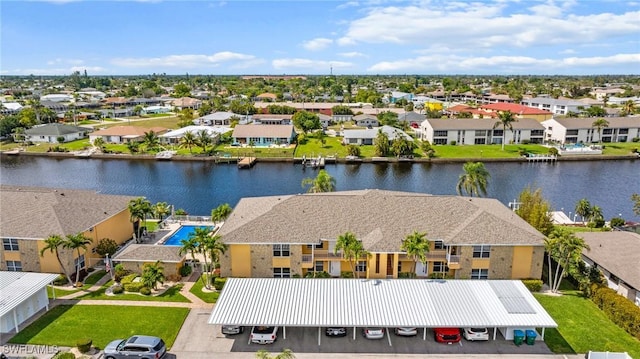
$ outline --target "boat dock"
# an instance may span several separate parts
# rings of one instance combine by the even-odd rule
[[[251,168],[255,163],[256,162],[256,158],[254,157],[243,157],[238,160],[238,168],[241,169]]]
[[[316,158],[309,158],[309,159],[304,155],[301,162],[303,166],[304,169],[304,167],[317,168],[321,168],[321,169],[325,167],[325,158],[321,156],[319,156]]]
[[[526,158],[528,162],[552,162],[557,161],[557,157],[556,155],[536,154],[527,154]]]

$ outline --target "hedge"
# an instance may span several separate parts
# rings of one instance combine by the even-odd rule
[[[523,279],[522,282],[531,292],[540,292],[542,288],[543,283],[542,280],[538,279]]]
[[[141,282],[134,282],[132,283],[128,283],[123,285],[125,291],[130,292],[140,292],[140,289],[146,286]]]
[[[223,287],[226,282],[227,278],[215,277],[213,281],[213,285],[216,290],[218,291],[222,290]]]
[[[640,340],[640,308],[626,298],[620,295],[613,289],[603,286],[594,285],[591,286],[592,291],[591,300],[608,316],[610,320],[633,336]]]
[[[124,276],[121,280],[120,283],[123,285],[132,283],[135,278],[139,275],[135,273]]]

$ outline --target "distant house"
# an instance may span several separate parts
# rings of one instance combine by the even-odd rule
[[[68,102],[72,100],[73,98],[74,97],[68,94],[49,94],[40,97],[40,101],[64,102]]]
[[[632,142],[634,138],[640,137],[640,117],[607,117],[606,120],[609,124],[607,127],[602,129],[601,136],[601,140],[597,129],[593,127],[593,122],[598,118],[560,118],[543,121],[542,124],[545,128],[546,132],[546,139],[564,144],[587,143],[587,144],[599,142]]]
[[[202,100],[192,98],[188,97],[183,97],[181,98],[175,99],[170,102],[172,106],[177,108],[181,110],[184,109],[189,108],[195,110],[196,110],[200,108],[202,104]]]
[[[354,124],[357,126],[362,127],[377,127],[379,126],[379,122],[376,116],[371,114],[360,114],[362,115],[357,115],[353,117]]]
[[[398,115],[398,121],[401,123],[406,123],[410,126],[412,127],[419,126],[426,119],[426,115],[420,114],[413,111],[409,111],[409,112],[402,113]]]
[[[29,129],[24,131],[25,141],[44,143],[60,143],[59,138],[63,139],[62,142],[68,142],[80,139],[85,138],[87,134],[93,130],[89,128],[74,126],[57,123],[52,123],[48,124],[35,126]]]
[[[409,102],[411,102],[413,98],[414,95],[410,93],[401,92],[397,91],[392,91],[388,97],[389,103],[393,104],[403,99]]]
[[[23,107],[22,105],[16,102],[3,102],[1,103],[0,104],[0,110],[3,114],[16,113],[20,111]]]
[[[566,115],[570,112],[577,113],[581,113],[585,107],[590,107],[581,102],[568,99],[556,99],[548,97],[534,97],[536,98],[523,99],[521,102],[522,105],[529,107],[536,108],[549,111],[555,115]]]
[[[480,109],[498,114],[498,113],[503,112],[509,111],[517,118],[532,118],[537,120],[540,122],[547,120],[553,117],[553,113],[550,111],[517,104],[511,103],[493,103],[489,104],[480,106]]]
[[[411,101],[414,105],[415,106],[422,106],[422,107],[431,111],[441,111],[443,108],[443,101],[435,99],[430,97],[424,96],[416,96],[411,99]]]
[[[606,279],[608,287],[614,290],[640,307],[640,266],[636,264],[640,263],[640,234],[624,231],[612,231],[608,232],[579,232],[575,234],[584,239],[585,243],[591,248],[582,252],[582,258],[588,266],[596,267],[602,272]]]
[[[401,136],[413,142],[413,138],[401,130],[390,126],[385,125],[379,128],[348,130],[343,130],[343,139],[342,143],[346,145],[352,144],[355,145],[373,145],[375,139],[380,131],[385,133],[387,135],[390,142]]]
[[[323,129],[325,129],[329,127],[333,121],[333,117],[331,116],[320,113],[318,116]],[[351,117],[350,114],[349,117]]]
[[[256,101],[273,102],[277,100],[277,95],[272,93],[264,93],[257,95],[255,98]]]
[[[285,144],[291,144],[297,136],[293,125],[238,125],[234,128],[232,136],[235,143],[246,145],[252,144],[256,146],[268,146],[274,144],[282,145]]]
[[[136,126],[115,126],[93,132],[89,136],[91,144],[98,138],[100,138],[106,143],[122,144],[132,142],[139,142],[143,140],[145,133],[152,131],[159,135],[166,132],[168,128],[160,127],[147,128]]]
[[[174,144],[179,144],[181,140],[186,132],[190,132],[196,136],[200,131],[206,131],[213,140],[214,143],[219,143],[220,138],[222,134],[232,131],[233,129],[229,127],[221,126],[202,126],[195,125],[191,126],[188,126],[167,132],[163,134],[159,135],[161,142],[165,143]]]
[[[331,119],[335,122],[343,122],[352,121],[353,119],[353,115],[349,114],[333,114],[331,117]]]
[[[234,117],[240,118],[241,116],[234,114],[236,113],[225,111],[215,112],[195,119],[194,123],[202,125],[219,126],[230,126],[231,122]]]
[[[428,119],[423,121],[420,127],[422,139],[428,141],[433,144],[449,144],[456,143],[462,145],[485,144],[501,144],[503,140],[503,130],[501,126],[493,128],[497,121],[489,119]],[[535,143],[542,143],[544,139],[544,126],[534,119],[523,118],[512,123],[513,131],[506,129],[505,138],[506,143],[522,143],[526,142]]]
[[[292,120],[293,115],[275,114],[257,114],[252,116],[252,119],[255,125],[290,125],[293,123]]]
[[[172,107],[155,105],[153,106],[144,107],[141,114],[165,114],[171,112],[171,108]]]

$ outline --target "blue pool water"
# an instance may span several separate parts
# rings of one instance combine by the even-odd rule
[[[187,239],[191,233],[195,232],[195,228],[207,228],[208,226],[184,225],[181,226],[181,227],[168,238],[167,238],[163,244],[166,245],[180,246],[183,239]],[[209,227],[212,228],[214,227]]]

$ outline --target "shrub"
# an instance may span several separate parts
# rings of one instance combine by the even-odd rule
[[[63,286],[67,284],[68,284],[68,280],[66,276],[63,274],[61,274],[53,281],[54,285],[59,286]]]
[[[140,290],[146,285],[141,281],[137,282],[135,282],[124,284],[123,285],[125,291],[130,292],[140,292]]]
[[[330,274],[325,271],[321,271],[317,272],[308,272],[305,276],[305,278],[329,278],[331,277]]]
[[[116,264],[114,268],[114,280],[117,282],[121,282],[121,281],[123,278],[124,277],[130,273],[128,270],[126,270],[122,264]]]
[[[120,283],[123,285],[132,283],[137,276],[138,278],[138,274],[134,273],[124,276],[120,281]]]
[[[454,141],[450,141],[450,145],[451,145],[455,146],[457,143],[457,141],[453,140]]]
[[[223,278],[217,277],[215,279],[214,277],[213,284],[214,288],[219,291],[222,290],[226,282],[227,278]]]
[[[624,297],[620,295],[615,291],[605,286],[592,285],[592,291],[591,299],[605,314],[613,322],[636,338],[640,340],[640,308]]]
[[[548,154],[551,155],[558,156],[559,152],[557,148],[553,147],[550,147],[548,150]]]
[[[177,274],[166,275],[166,280],[170,282],[178,282],[182,279],[181,275]]]
[[[187,265],[183,265],[180,269],[179,272],[182,277],[184,277],[189,276],[192,272],[192,267]]]
[[[122,294],[124,292],[124,288],[121,286],[114,286],[112,290],[112,293],[117,294]]]
[[[151,289],[145,286],[146,287],[142,287],[139,292],[141,293],[139,294],[147,295],[147,296],[151,294]]]
[[[79,339],[76,343],[77,346],[79,351],[82,353],[86,353],[90,351],[92,344],[92,339],[86,338],[82,338],[84,339]]]
[[[639,149],[638,151],[638,148],[632,148],[631,151],[631,153],[638,153]]]
[[[526,144],[524,145],[529,144],[531,143],[531,140],[527,139],[523,139],[522,141],[521,139],[521,144]]]
[[[71,352],[60,352],[53,357],[53,359],[76,359],[75,354],[74,354]]]
[[[398,279],[415,278],[416,276],[416,274],[415,273],[407,272],[402,272],[398,273]]]
[[[116,252],[118,248],[118,244],[113,240],[108,238],[104,238],[100,240],[96,246],[96,253],[100,255],[101,256],[106,256],[107,254],[110,256],[114,256],[112,255]]]
[[[543,283],[542,280],[536,279],[523,279],[522,282],[531,292],[539,292],[542,288]]]
[[[610,225],[612,228],[615,227],[621,227],[625,225],[625,221],[623,218],[617,217],[612,217],[610,221]]]
[[[340,277],[343,278],[354,278],[354,276],[352,272],[347,271],[343,271],[342,273],[341,271]]]
[[[632,142],[637,143],[635,142],[640,142],[640,137],[634,137],[632,140]]]

